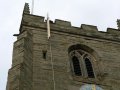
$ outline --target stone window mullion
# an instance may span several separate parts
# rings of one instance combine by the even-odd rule
[[[82,69],[82,72],[84,77],[88,77],[88,76],[85,63],[84,60],[84,55],[86,54],[82,55],[81,59],[82,67],[81,65]]]

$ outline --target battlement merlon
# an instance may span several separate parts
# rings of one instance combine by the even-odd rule
[[[120,31],[119,29],[107,28],[107,31],[106,32],[100,31],[98,31],[97,26],[82,24],[81,27],[75,27],[71,25],[71,22],[57,19],[53,22],[52,20],[50,23],[51,31],[55,31],[67,33],[72,34],[84,36],[101,39],[112,40],[112,41],[116,41],[120,42]],[[36,28],[41,28],[47,30],[47,24],[45,18],[46,17],[41,16],[33,15],[29,13],[23,13],[23,16],[20,29],[20,33],[24,31],[26,29],[22,28],[22,27],[26,26]],[[27,12],[29,9],[30,8],[27,8]],[[27,3],[26,5],[28,6]],[[24,9],[26,9],[25,7]]]

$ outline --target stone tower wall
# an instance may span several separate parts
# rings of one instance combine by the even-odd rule
[[[116,29],[109,28],[108,27],[107,32],[98,31],[97,27],[92,25],[88,25],[82,24],[80,28],[72,26],[70,22],[56,19],[55,22],[50,21],[51,33],[50,42],[47,38],[47,25],[44,17],[29,14],[29,13],[26,9],[26,11],[23,15],[23,16],[20,29],[20,33],[17,38],[17,40],[14,45],[13,56],[13,62],[12,67],[9,72],[8,79],[8,83],[7,90],[14,90],[9,88],[15,86],[19,86],[20,89],[15,89],[18,90],[53,90],[53,80],[52,71],[51,60],[50,43],[51,41],[52,57],[54,67],[56,90],[79,90],[80,87],[85,84],[94,84],[98,85],[104,89],[105,90],[120,90],[120,69],[120,59],[119,61],[120,55],[119,56],[120,48],[120,31]],[[94,61],[92,61],[95,74],[95,78],[93,79],[86,77],[80,77],[74,76],[71,69],[69,53],[69,48],[74,45],[79,45],[86,50],[88,50],[88,54],[89,53],[94,56]],[[19,76],[18,80],[13,80],[16,82],[11,84],[12,81],[11,77],[16,77]],[[43,58],[43,52],[46,51],[46,58]],[[90,48],[86,48],[86,46],[88,47]],[[91,48],[91,50],[88,49]]]
[[[26,31],[24,32],[25,34],[25,36],[19,39],[14,43],[13,54],[12,66],[10,70],[9,69],[8,78],[7,90],[32,90],[32,59],[33,61],[32,56],[33,54],[32,53],[33,49],[32,51],[32,37],[30,33]]]

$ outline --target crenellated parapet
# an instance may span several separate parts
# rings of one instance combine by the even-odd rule
[[[57,19],[56,18],[54,22],[52,21],[50,21],[50,25],[51,31],[55,31],[67,33],[72,34],[84,36],[95,38],[102,39],[110,40],[115,41],[120,41],[120,31],[118,27],[118,29],[108,28],[107,28],[106,32],[100,31],[98,30],[97,26],[90,25],[84,24],[81,25],[81,27],[75,27],[71,25],[71,22]],[[26,13],[24,13],[24,17],[23,15],[21,26],[24,27],[24,25],[29,27],[40,28],[47,30],[47,24],[45,18],[46,17],[34,15]],[[20,32],[24,31],[24,29],[22,28],[20,28]],[[26,9],[28,7],[26,6],[24,7],[27,7],[23,9]],[[117,21],[118,23],[117,24],[119,25],[119,22]],[[23,10],[25,11],[27,10]]]

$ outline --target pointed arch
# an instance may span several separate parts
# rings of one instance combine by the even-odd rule
[[[74,75],[79,76],[81,76],[91,78],[97,78],[97,74],[100,73],[98,64],[97,63],[97,62],[99,58],[98,54],[91,48],[85,45],[81,44],[77,44],[70,46],[68,49],[68,53],[70,57],[72,68]]]
[[[79,61],[77,57],[75,56],[73,56],[72,59],[72,61],[74,72],[75,75],[80,76],[82,75],[81,70],[80,62]]]
[[[79,50],[83,50],[89,53],[94,56],[94,57],[97,61],[99,56],[96,51],[89,47],[89,46],[81,44],[77,44],[70,46],[68,49],[68,53],[70,53],[72,51],[81,49]]]
[[[94,74],[93,68],[91,63],[89,59],[87,58],[85,58],[85,64],[87,72],[88,77],[90,78],[94,78],[95,77]]]

